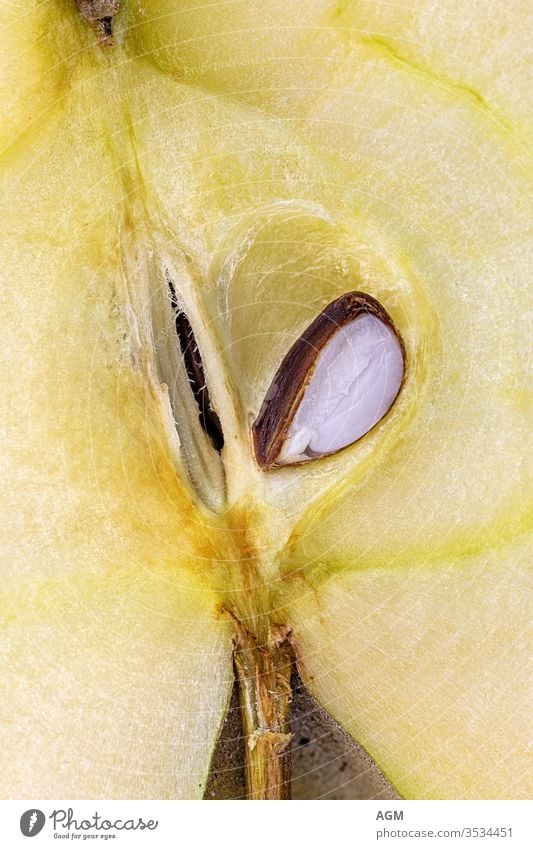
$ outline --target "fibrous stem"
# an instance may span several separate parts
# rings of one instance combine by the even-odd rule
[[[244,739],[247,799],[279,800],[290,798],[291,758],[290,706],[291,702],[291,675],[293,660],[293,651],[288,638],[289,630],[281,626],[272,626],[266,644],[260,645],[255,637],[240,623],[234,620],[236,631],[234,643],[234,662],[238,687]]]

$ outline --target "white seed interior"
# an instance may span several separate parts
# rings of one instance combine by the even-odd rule
[[[398,393],[404,370],[402,351],[396,336],[389,326],[372,314],[365,313],[336,332],[319,354],[312,377],[291,424],[285,441],[276,462],[280,464],[292,463],[337,451],[357,440],[373,427],[388,411]]]

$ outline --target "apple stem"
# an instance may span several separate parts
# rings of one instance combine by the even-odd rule
[[[234,643],[234,663],[239,695],[244,739],[247,798],[255,800],[260,799],[277,800],[290,799],[291,758],[290,708],[292,695],[291,686],[291,672],[294,657],[288,629],[281,626],[270,626],[267,644],[260,645],[255,637],[238,621],[234,620],[236,632]]]

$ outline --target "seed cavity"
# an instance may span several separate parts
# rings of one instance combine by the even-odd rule
[[[255,454],[259,466],[264,469],[302,463],[333,454],[359,440],[383,418],[394,403],[402,386],[405,370],[405,352],[403,342],[390,317],[378,301],[363,292],[350,292],[330,303],[297,340],[283,360],[270,386],[252,431]]]
[[[171,280],[167,279],[170,294],[171,302],[175,317],[175,326],[188,380],[198,408],[200,424],[207,435],[216,451],[220,452],[224,445],[224,436],[219,418],[211,404],[209,393],[206,383],[202,359],[189,320],[179,304],[174,286]]]

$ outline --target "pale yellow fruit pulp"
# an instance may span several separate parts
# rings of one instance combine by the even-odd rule
[[[231,2],[206,6],[191,2],[123,1],[112,47],[99,48],[94,34],[68,1],[15,3],[3,7],[2,158],[3,479],[2,660],[2,794],[14,797],[200,797],[231,688],[231,626],[221,609],[225,603],[251,622],[259,612],[293,627],[303,678],[327,710],[363,744],[404,796],[480,798],[528,796],[523,737],[528,626],[526,544],[528,521],[526,362],[530,185],[526,116],[527,4],[464,7],[418,0],[407,8],[368,2]],[[248,431],[284,353],[319,311],[337,295],[357,288],[380,299],[405,339],[408,361],[407,382],[391,414],[360,443],[315,465],[263,474],[253,461]],[[207,381],[226,436],[227,509],[214,515],[197,502],[185,476],[168,400],[150,344],[150,316],[161,264],[181,269],[199,333],[205,333]]]

